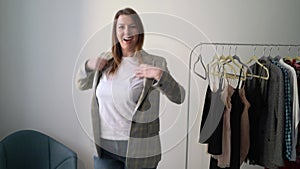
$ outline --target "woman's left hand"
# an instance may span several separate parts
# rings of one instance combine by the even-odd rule
[[[136,70],[135,75],[136,73],[136,77],[143,78],[153,78],[158,81],[161,77],[162,73],[162,70],[160,68],[154,67],[150,65],[145,64],[141,64]]]

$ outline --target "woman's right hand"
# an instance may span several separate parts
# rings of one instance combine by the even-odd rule
[[[98,57],[94,58],[92,58],[87,61],[87,65],[88,69],[93,70],[100,70],[100,71],[104,68],[107,63],[107,59],[102,58]]]

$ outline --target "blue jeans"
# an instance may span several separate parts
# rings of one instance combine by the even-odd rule
[[[128,169],[125,165],[126,158],[109,152],[103,149],[102,150],[102,157],[100,158],[95,156],[94,159],[94,169]],[[154,168],[140,168],[143,169],[156,169],[156,167]]]
[[[104,149],[99,147],[101,150],[101,157],[94,157],[94,168],[97,169],[128,169],[125,164],[126,160],[126,156],[125,158],[127,147],[127,142],[122,142],[124,141],[119,142],[119,141],[108,140],[102,139],[101,141],[103,146],[110,149],[110,151]],[[156,169],[156,167],[154,168],[140,168],[143,169]]]

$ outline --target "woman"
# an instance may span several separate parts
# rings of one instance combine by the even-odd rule
[[[115,169],[118,168],[135,169],[156,168],[161,158],[161,149],[159,135],[159,92],[163,93],[173,102],[179,104],[183,102],[185,94],[184,90],[172,77],[168,72],[166,60],[162,57],[151,55],[142,50],[144,38],[144,29],[140,18],[134,10],[129,8],[125,8],[117,12],[114,18],[112,34],[112,47],[111,52],[102,53],[100,57],[88,59],[78,72],[76,81],[77,86],[80,90],[93,89],[92,104],[92,117],[93,129],[100,165]]]

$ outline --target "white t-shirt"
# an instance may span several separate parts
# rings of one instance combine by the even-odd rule
[[[134,109],[141,93],[143,86],[143,79],[135,77],[135,71],[139,64],[137,58],[133,57],[123,57],[122,61],[119,68],[115,74],[111,76],[107,76],[107,72],[104,72],[97,87],[96,92],[97,100],[98,98],[99,107],[101,130],[101,138],[113,140],[128,140],[131,124]]]

